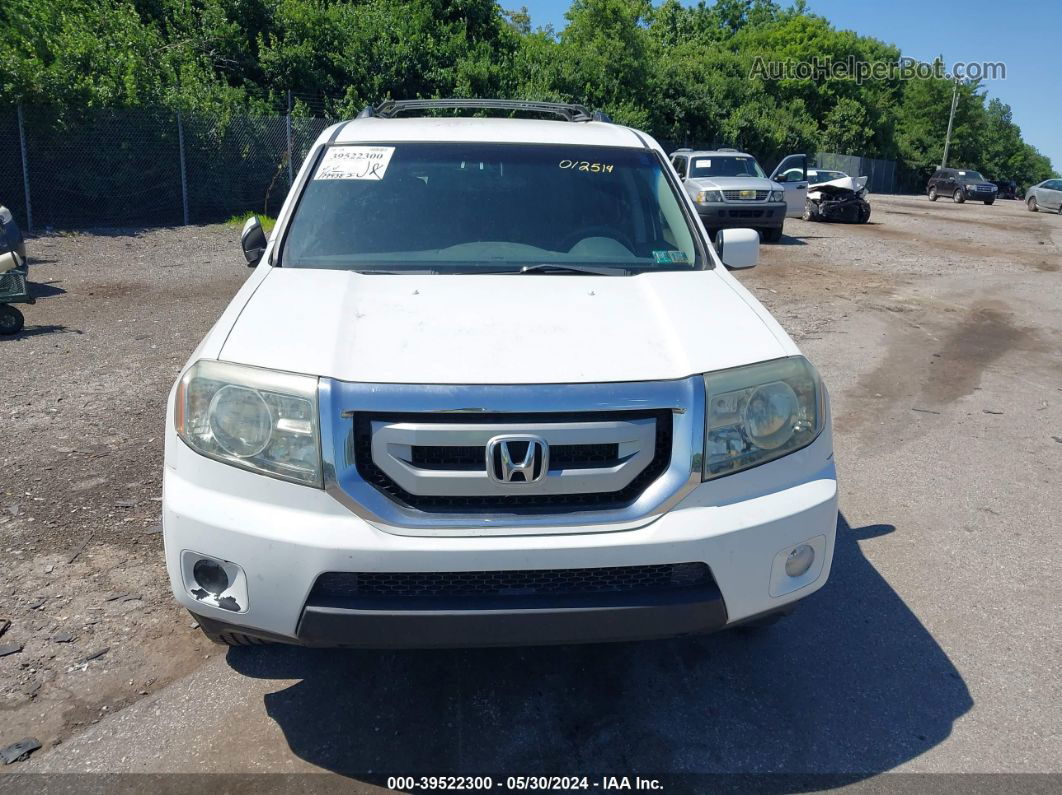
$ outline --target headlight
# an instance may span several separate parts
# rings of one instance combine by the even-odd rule
[[[728,474],[773,460],[806,446],[818,436],[824,423],[822,387],[817,372],[805,358],[797,356],[704,375],[706,394],[706,450],[703,476],[705,480]]]
[[[697,192],[695,199],[697,203],[703,203],[722,202],[723,200],[722,194],[720,190],[706,190]]]
[[[768,201],[773,202],[779,202],[784,200],[784,190],[772,190],[769,195]]]
[[[181,439],[197,452],[220,461],[267,475],[319,487],[322,483],[317,403],[317,378],[208,360],[201,360],[190,367],[178,384],[175,409],[176,430]]]

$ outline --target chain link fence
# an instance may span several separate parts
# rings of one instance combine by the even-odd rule
[[[168,225],[217,222],[247,211],[276,215],[312,143],[331,122],[325,119],[288,116],[182,116],[166,110],[65,110],[29,107],[0,110],[0,200],[26,229]]]
[[[9,207],[21,227],[25,228],[27,217],[25,202],[23,162],[21,151],[22,140],[19,131],[19,121],[16,109],[0,110],[0,204]]]
[[[248,211],[276,215],[312,143],[331,122],[321,118],[286,115],[213,117],[180,115],[166,110],[57,109],[24,107],[0,109],[0,203],[8,206],[24,229],[143,226],[217,222]],[[899,188],[896,162],[820,151],[814,159],[819,167],[867,177],[871,193],[895,193]]]

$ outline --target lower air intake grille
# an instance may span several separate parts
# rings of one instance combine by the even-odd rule
[[[309,599],[310,604],[333,603],[391,603],[424,600],[482,599],[493,603],[502,600],[523,600],[538,597],[581,597],[606,594],[641,595],[676,593],[705,587],[713,582],[708,566],[700,561],[670,564],[566,569],[442,572],[332,572],[323,574],[317,579]]]

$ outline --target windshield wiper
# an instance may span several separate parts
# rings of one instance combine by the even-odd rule
[[[525,265],[516,272],[522,274],[549,273],[562,273],[583,274],[607,276],[629,275],[629,270],[625,268],[582,265],[570,265],[550,263],[542,263],[531,265]]]
[[[441,272],[434,269],[391,269],[369,268],[356,268],[351,271],[365,275],[434,275]]]
[[[629,275],[631,270],[622,266],[609,267],[605,266],[571,265],[548,263],[526,265],[518,268],[495,269],[475,268],[464,270],[432,269],[398,269],[358,268],[353,270],[358,273],[372,275],[496,275],[516,274],[567,274],[613,276]]]

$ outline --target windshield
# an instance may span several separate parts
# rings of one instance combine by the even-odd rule
[[[962,179],[970,181],[984,181],[985,178],[977,171],[959,171],[959,174]]]
[[[695,156],[691,158],[690,177],[765,177],[764,173],[754,158],[746,156],[721,156],[713,154],[709,156]]]
[[[648,270],[691,270],[702,265],[687,218],[658,158],[650,151],[629,148],[468,143],[384,143],[369,145],[332,146],[324,152],[299,202],[285,239],[282,261],[283,266],[364,271],[464,273],[485,272],[554,272],[583,267],[589,272],[612,271],[618,274]]]

